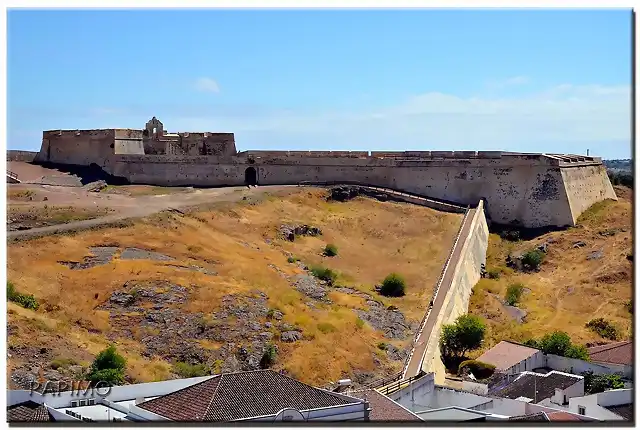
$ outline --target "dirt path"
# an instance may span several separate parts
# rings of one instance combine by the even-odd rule
[[[431,311],[428,317],[423,330],[416,342],[414,350],[404,375],[405,379],[416,375],[420,372],[424,353],[445,299],[452,283],[455,270],[466,238],[470,232],[471,225],[476,209],[470,209],[462,227],[460,238],[456,244],[449,264],[444,274],[442,282],[437,294]]]
[[[121,208],[118,214],[91,219],[25,230],[7,232],[7,240],[12,241],[30,239],[59,233],[89,229],[97,227],[115,225],[124,220],[145,217],[165,210],[178,209],[197,206],[202,204],[232,202],[240,201],[245,197],[264,195],[266,193],[281,193],[291,192],[299,187],[295,186],[262,186],[253,188],[241,187],[235,187],[201,190],[185,194],[150,196],[138,199],[137,204]]]

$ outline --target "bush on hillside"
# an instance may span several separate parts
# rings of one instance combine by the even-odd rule
[[[336,245],[332,244],[327,244],[323,252],[324,255],[330,257],[336,256],[338,253],[338,251]]]
[[[380,293],[384,296],[391,297],[400,297],[405,295],[405,291],[406,285],[405,281],[402,276],[396,273],[390,273],[383,281],[380,289]]]
[[[119,385],[124,383],[124,379],[126,360],[124,357],[118,354],[114,345],[110,345],[110,346],[98,354],[90,367],[87,379],[94,385],[100,382],[106,383],[112,385]]]
[[[501,271],[498,269],[492,268],[487,271],[487,277],[490,279],[500,279],[501,275]]]
[[[519,302],[521,297],[524,290],[524,286],[520,283],[515,283],[508,286],[505,298],[506,303],[511,306],[515,306]]]
[[[322,266],[312,266],[311,271],[312,275],[319,279],[324,281],[331,285],[337,280],[338,274],[330,269]]]
[[[211,374],[211,369],[205,364],[200,364],[192,365],[188,363],[182,362],[175,362],[172,368],[172,372],[183,378],[188,378],[204,376]]]
[[[7,281],[7,300],[14,302],[23,307],[27,309],[36,310],[39,308],[39,304],[33,295],[26,295],[18,292],[10,281]]]
[[[263,370],[269,368],[275,364],[277,357],[277,350],[274,344],[269,344],[266,349],[261,359],[260,366]]]
[[[522,263],[525,269],[533,271],[537,271],[544,260],[545,254],[541,250],[535,249],[527,252],[522,256]]]
[[[611,340],[617,340],[619,337],[619,333],[617,328],[611,323],[603,318],[597,318],[589,321],[586,325],[586,327],[595,332],[602,337]]]
[[[494,365],[480,361],[474,360],[467,360],[460,363],[458,370],[458,375],[463,375],[467,370],[471,372],[475,378],[480,380],[488,378],[492,376],[494,372],[496,367]]]

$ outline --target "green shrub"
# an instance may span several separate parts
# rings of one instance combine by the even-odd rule
[[[290,256],[290,257],[287,258],[287,262],[290,263],[295,263],[297,261],[295,257]]]
[[[464,357],[466,353],[479,348],[483,341],[486,329],[485,323],[476,315],[465,314],[458,317],[453,324],[446,324],[442,326],[442,331],[439,342],[442,355],[447,362],[451,363],[459,359]]]
[[[524,290],[524,286],[520,283],[515,283],[508,286],[505,298],[506,303],[511,306],[515,306],[519,301]]]
[[[477,379],[484,379],[488,378],[492,376],[494,372],[496,367],[491,364],[475,360],[467,360],[460,363],[458,370],[458,374],[461,375],[468,369],[473,375]]]
[[[500,279],[501,275],[501,271],[498,269],[491,269],[487,271],[487,277],[490,279]]]
[[[325,334],[336,331],[336,328],[332,324],[324,322],[320,323],[318,323],[317,326],[318,330],[324,334]]]
[[[523,265],[525,269],[532,270],[538,270],[540,266],[544,260],[545,255],[541,250],[535,249],[527,252],[523,255],[522,260]]]
[[[590,361],[589,353],[584,345],[580,345],[572,344],[564,351],[564,357],[577,359],[585,361]]]
[[[275,364],[277,357],[277,350],[274,344],[269,344],[266,349],[261,359],[260,366],[263,370],[269,368]]]
[[[10,281],[7,281],[7,300],[14,302],[23,307],[27,309],[37,310],[39,308],[39,304],[33,295],[26,295],[18,292]]]
[[[204,376],[211,374],[211,370],[207,365],[202,363],[193,365],[183,362],[177,362],[173,364],[172,369],[173,372],[183,378],[188,378]]]
[[[405,295],[405,291],[406,285],[405,281],[402,276],[396,273],[391,273],[383,280],[382,285],[380,291],[381,294],[388,297],[400,297]]]
[[[364,327],[365,323],[362,319],[358,318],[356,320],[356,325],[358,329],[362,329]]]
[[[327,244],[324,250],[324,255],[330,257],[336,256],[338,253],[337,247],[333,244]]]
[[[584,376],[584,391],[585,395],[596,394],[611,389],[619,389],[624,388],[624,383],[621,379],[620,375],[594,375],[592,371],[586,371],[581,374]]]
[[[337,280],[338,274],[330,269],[322,266],[312,266],[311,271],[312,275],[319,279],[323,280],[331,285]]]
[[[110,346],[98,354],[90,367],[87,379],[93,384],[100,382],[105,382],[112,385],[119,385],[123,383],[126,363],[126,359],[122,356],[118,354],[114,345],[110,345]]]
[[[377,344],[377,348],[381,350],[386,351],[388,347],[388,345],[386,343],[382,342],[381,342]]]
[[[586,327],[590,329],[595,332],[602,337],[611,340],[617,340],[619,336],[619,333],[617,329],[613,324],[608,321],[601,318],[596,318],[598,319],[593,319],[586,324]]]

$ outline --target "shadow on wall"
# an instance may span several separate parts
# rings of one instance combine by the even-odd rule
[[[88,166],[74,165],[51,163],[37,163],[43,167],[53,169],[76,176],[80,178],[80,182],[84,185],[101,180],[105,181],[108,185],[128,185],[131,183],[125,178],[112,175],[104,171],[101,167],[94,163],[93,163]]]
[[[499,224],[491,222],[493,223],[488,223],[490,233],[498,234],[503,239],[516,242],[520,240],[529,241],[537,238],[551,232],[560,231],[564,231],[571,226],[559,227],[552,226],[532,228],[526,228],[516,223],[508,224]]]

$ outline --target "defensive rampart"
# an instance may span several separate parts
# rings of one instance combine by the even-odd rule
[[[114,155],[104,167],[111,174],[122,177],[133,183],[173,186],[234,186],[250,183],[262,185],[282,185],[306,182],[356,182],[406,192],[463,205],[475,205],[480,199],[485,201],[487,213],[492,222],[528,227],[573,226],[579,214],[596,201],[616,197],[600,160],[595,158],[584,158],[569,162],[540,154],[511,154],[472,152],[429,152],[429,159],[422,153],[420,157],[397,153],[392,157],[385,153],[386,158],[360,153],[356,155],[299,154],[288,152],[249,152],[230,157],[146,155]]]
[[[573,155],[512,153],[496,151],[423,151],[386,152],[350,151],[252,151],[236,152],[234,133],[166,133],[162,123],[153,117],[142,130],[124,129],[86,130],[53,130],[44,132],[41,149],[34,162],[80,165],[96,165],[112,175],[132,183],[171,186],[200,186],[281,185],[315,182],[357,183],[386,188],[465,206],[484,200],[486,212],[492,222],[523,227],[571,226],[584,210],[597,201],[616,197],[600,158]]]
[[[459,240],[463,241],[459,255],[454,255],[449,263],[453,268],[453,272],[450,278],[443,277],[446,284],[440,285],[438,293],[445,293],[441,307],[433,309],[435,322],[430,332],[421,362],[422,370],[427,373],[434,372],[436,383],[443,384],[446,372],[440,355],[439,340],[443,325],[453,323],[457,317],[467,313],[469,302],[473,287],[480,280],[481,266],[486,260],[489,233],[482,202],[478,206],[471,215],[470,225],[467,231],[462,234]]]

